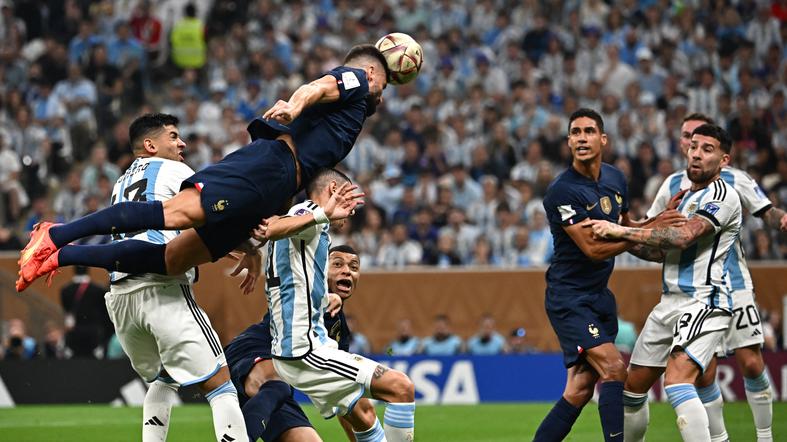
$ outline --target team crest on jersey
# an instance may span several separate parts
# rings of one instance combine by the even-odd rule
[[[623,199],[621,194],[617,193],[615,195],[615,199],[619,207],[622,203]]]
[[[692,214],[696,211],[697,207],[697,203],[696,201],[692,201],[689,205],[687,211],[688,214]]]
[[[216,202],[216,203],[212,205],[212,211],[215,212],[219,212],[224,211],[229,204],[228,200],[223,199]]]
[[[594,337],[592,338],[599,338],[600,334],[599,335],[599,330],[593,323],[589,324],[588,329],[589,333]]]
[[[602,210],[605,214],[610,214],[612,210],[612,204],[610,198],[607,196],[605,196],[600,199],[599,203]]]

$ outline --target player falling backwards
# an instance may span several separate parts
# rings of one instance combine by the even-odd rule
[[[601,382],[598,408],[605,440],[622,440],[624,431],[622,393],[626,374],[625,365],[614,343],[617,332],[617,313],[615,297],[606,286],[614,265],[614,257],[634,245],[625,241],[614,243],[593,238],[587,222],[598,219],[629,224],[627,184],[621,171],[601,161],[601,152],[607,141],[602,116],[590,109],[581,109],[570,115],[567,139],[572,155],[572,165],[549,185],[543,203],[554,239],[555,254],[546,276],[547,284],[545,305],[549,319],[559,339],[567,372],[566,388],[562,396],[542,422],[534,437],[534,441],[557,441],[565,438],[584,407],[592,397],[596,383]],[[668,223],[676,214],[672,210],[651,222]]]
[[[760,317],[754,298],[753,285],[739,238],[729,252],[729,284],[732,294],[734,317],[722,344],[724,353],[733,351],[744,378],[745,391],[754,419],[758,442],[772,441],[772,390],[765,372],[765,366],[760,348],[764,341],[760,323]],[[725,166],[720,173],[721,179],[736,190],[743,206],[749,213],[764,220],[766,225],[787,232],[787,214],[781,209],[773,206],[754,179],[742,170]],[[624,394],[627,440],[642,440],[649,420],[649,414],[646,391],[632,390],[638,384],[644,385],[653,384],[650,380],[639,381],[639,366],[632,364],[629,369],[629,379]],[[708,414],[711,437],[713,441],[724,441],[728,439],[722,413],[723,401],[716,380],[716,360],[715,356],[696,384],[698,394]],[[669,200],[692,185],[684,169],[670,175],[661,186],[647,215],[651,216],[663,210]],[[692,132],[703,124],[714,124],[713,120],[703,114],[691,114],[684,118],[681,128],[680,147],[684,156],[688,155]]]
[[[342,66],[333,69],[322,77],[298,88],[288,101],[279,101],[260,118],[255,120],[248,126],[253,142],[186,179],[177,195],[166,201],[137,201],[123,202],[66,224],[39,223],[33,230],[30,241],[21,253],[19,277],[15,288],[21,292],[36,279],[63,266],[83,265],[130,273],[180,274],[197,265],[219,259],[248,239],[249,232],[264,218],[274,215],[304,183],[309,182],[321,168],[334,166],[349,153],[366,119],[381,102],[389,73],[385,58],[373,45],[358,45],[349,50]],[[75,246],[67,244],[77,239],[97,234],[118,234],[147,229],[162,230],[184,230],[178,237],[165,245],[133,240],[101,246]],[[317,218],[324,218],[324,211],[319,208],[314,211]]]
[[[711,441],[708,417],[694,385],[695,380],[706,370],[730,325],[733,303],[727,281],[729,252],[734,249],[741,227],[741,205],[739,195],[720,176],[723,168],[729,163],[732,140],[719,126],[704,124],[693,130],[688,156],[687,174],[692,183],[677,209],[688,218],[683,226],[652,229],[624,227],[601,221],[592,221],[593,234],[601,238],[624,239],[642,244],[629,251],[645,259],[663,262],[664,291],[660,302],[649,315],[631,356],[631,373],[627,383],[630,392],[646,392],[661,373],[665,373],[664,384],[667,395],[676,413],[678,429],[684,441]],[[628,440],[642,437],[633,432],[625,434]]]
[[[110,290],[105,297],[107,309],[121,345],[128,356],[135,371],[151,385],[144,398],[142,437],[143,442],[166,441],[172,405],[179,400],[178,387],[197,384],[208,400],[212,410],[215,434],[218,441],[245,440],[247,436],[236,393],[219,340],[207,316],[194,300],[191,286],[196,272],[192,269],[185,273],[168,276],[152,274],[132,275],[112,272]],[[164,114],[146,114],[134,120],[129,128],[129,139],[136,159],[114,185],[111,203],[118,204],[128,200],[166,201],[178,193],[182,180],[194,174],[193,170],[183,163],[182,151],[186,146],[179,136],[176,117]],[[145,230],[131,234],[114,236],[113,241],[143,241],[155,244],[164,244],[178,236],[176,231]]]
[[[327,295],[326,272],[330,240],[327,221],[316,223],[315,211],[319,209],[318,202],[322,202],[340,187],[348,185],[349,179],[338,171],[329,170],[319,175],[307,188],[308,196],[313,199],[291,207],[287,217],[271,220],[264,235],[271,239],[289,237],[268,243],[268,262],[266,266],[266,292],[270,314],[271,354],[275,371],[282,380],[305,393],[319,410],[322,417],[343,416],[351,423],[357,441],[412,441],[414,434],[414,385],[404,373],[389,369],[367,358],[338,349],[336,341],[329,338],[324,322]],[[383,426],[356,404],[363,397],[370,397],[387,402]]]
[[[289,393],[289,387],[278,376],[273,367],[271,348],[272,338],[270,326],[270,316],[267,312],[262,321],[252,325],[231,341],[225,349],[233,381],[238,391],[248,432],[252,440],[259,438],[267,442],[313,442],[321,440],[298,404]],[[360,260],[356,251],[349,246],[339,245],[330,248],[327,273],[329,294],[340,298],[335,308],[342,308],[341,300],[347,301],[354,292],[360,277]],[[329,305],[323,319],[330,338],[337,342],[339,349],[349,352],[350,334],[342,309],[336,311]],[[355,405],[353,413],[361,417],[371,429],[376,419],[374,407],[369,399],[361,398]],[[341,415],[340,421],[351,442],[356,440],[351,424]]]

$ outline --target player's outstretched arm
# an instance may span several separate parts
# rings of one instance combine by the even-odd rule
[[[273,119],[279,123],[286,125],[290,123],[301,114],[303,110],[317,103],[334,102],[340,98],[340,93],[336,78],[330,75],[326,75],[307,84],[300,86],[293,94],[288,101],[279,100],[267,111],[263,115],[263,119]]]
[[[594,237],[590,228],[590,218],[579,223],[563,227],[566,232],[588,258],[598,261],[605,260],[618,255],[626,251],[634,245],[632,243],[624,241],[612,241],[600,238]]]
[[[277,240],[295,235],[315,225],[346,218],[352,215],[356,207],[361,203],[365,194],[361,192],[356,192],[358,186],[353,184],[345,183],[334,192],[322,208],[320,207],[313,212],[295,216],[273,217],[264,220],[252,233],[253,237],[259,240]]]
[[[647,229],[621,226],[604,220],[593,220],[589,221],[593,236],[597,238],[624,240],[653,247],[664,249],[678,248],[683,249],[688,247],[701,237],[714,232],[714,228],[710,221],[702,217],[696,216],[691,218],[682,226],[672,226]]]
[[[774,229],[778,229],[784,232],[787,232],[787,213],[782,209],[776,207],[772,207],[765,211],[761,216],[764,222],[770,227]]]

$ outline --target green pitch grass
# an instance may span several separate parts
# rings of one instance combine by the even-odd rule
[[[0,409],[0,439],[19,442],[28,441],[90,442],[95,441],[141,441],[141,409],[132,407],[113,408],[101,405],[73,406],[22,406],[10,409]],[[418,406],[416,414],[416,440],[428,442],[463,442],[491,441],[500,442],[530,440],[540,421],[550,408],[551,404],[486,404],[475,406]],[[207,405],[190,405],[174,408],[168,441],[214,441],[210,410]],[[651,422],[647,435],[648,442],[681,440],[676,428],[673,411],[667,403],[651,404]],[[731,440],[755,440],[754,430],[748,405],[743,402],[725,404],[725,418]],[[602,441],[596,406],[587,406],[567,440],[578,441]],[[325,421],[317,416],[314,407],[308,405],[304,408],[325,442],[346,440],[336,420]],[[787,434],[787,403],[775,403],[774,408],[774,428],[775,440],[782,440]],[[382,416],[381,407],[377,415]]]

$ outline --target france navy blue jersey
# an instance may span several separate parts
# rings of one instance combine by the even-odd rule
[[[308,183],[319,169],[334,166],[347,156],[356,141],[365,120],[374,110],[374,105],[370,100],[368,79],[364,70],[342,66],[325,73],[336,78],[340,96],[336,102],[316,104],[307,108],[288,126],[284,126],[272,120],[255,119],[249,126],[249,131],[253,140],[260,138],[273,139],[283,133],[289,133],[292,137],[297,151],[298,159],[301,165],[302,183]]]
[[[344,351],[349,352],[350,338],[350,331],[345,318],[344,311],[341,309],[335,317],[331,317],[329,313],[324,314],[324,318],[325,326],[328,332],[329,337],[337,342],[339,349]]]
[[[570,167],[556,178],[547,189],[543,202],[554,240],[554,254],[546,276],[548,289],[560,292],[571,291],[595,291],[604,289],[614,266],[614,257],[603,261],[594,261],[587,257],[565,231],[563,227],[579,223],[587,218],[608,220],[617,223],[621,214],[628,212],[629,206],[626,180],[622,172],[613,166],[602,163],[598,181],[591,180]]]

